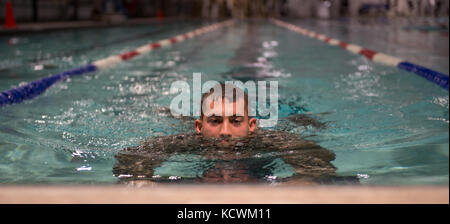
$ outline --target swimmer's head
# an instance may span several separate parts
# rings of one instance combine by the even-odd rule
[[[234,138],[245,137],[256,130],[256,119],[248,116],[248,96],[242,89],[230,84],[221,84],[215,86],[208,92],[203,94],[201,100],[201,114],[200,119],[195,121],[196,132],[206,137],[225,138]],[[217,93],[213,91],[217,89]]]

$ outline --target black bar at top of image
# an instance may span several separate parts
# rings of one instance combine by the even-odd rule
[[[37,22],[38,20],[38,6],[37,1],[39,0],[34,0],[32,1],[33,15],[32,13],[33,17],[33,22]]]

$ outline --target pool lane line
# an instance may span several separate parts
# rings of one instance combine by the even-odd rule
[[[89,46],[63,52],[56,55],[51,56],[47,58],[41,59],[37,59],[35,58],[27,61],[38,64],[45,62],[47,60],[48,60],[60,57],[66,57],[81,54],[79,53],[84,53],[88,51],[97,50],[116,44],[120,44],[141,39],[146,38],[155,34],[155,33],[162,32],[166,31],[166,28],[159,28],[149,32],[148,32],[120,39],[117,39],[109,42],[98,44],[96,44]]]
[[[25,100],[33,98],[43,93],[47,89],[57,82],[66,79],[66,78],[80,75],[108,68],[121,62],[129,60],[139,55],[143,55],[159,48],[166,47],[203,34],[209,32],[228,26],[234,23],[234,20],[228,20],[226,21],[210,25],[182,34],[155,42],[144,45],[134,50],[95,61],[91,64],[46,77],[33,81],[18,87],[0,92],[0,107],[9,104],[19,103]]]
[[[211,25],[201,28],[197,29],[193,31],[182,34],[153,43],[147,44],[128,52],[123,53],[118,55],[114,55],[91,63],[99,69],[103,69],[109,67],[122,61],[128,60],[136,56],[148,53],[156,49],[163,47],[169,46],[200,35],[204,33],[213,31],[232,24],[235,22],[232,20],[229,20]]]
[[[385,54],[366,48],[353,44],[344,42],[309,30],[303,28],[277,19],[270,19],[270,21],[276,25],[281,26],[290,30],[294,32],[299,33],[308,37],[320,40],[330,45],[335,46],[339,46],[344,49],[356,54],[360,54],[371,60],[385,65],[392,66],[396,67],[403,70],[415,73],[420,76],[438,85],[447,90],[449,90],[449,76],[439,72],[433,70],[404,60],[396,57]]]

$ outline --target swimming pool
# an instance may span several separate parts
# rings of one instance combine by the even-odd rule
[[[178,80],[192,81],[192,73],[201,72],[204,80],[223,81],[233,79],[279,80],[280,101],[289,106],[281,111],[280,116],[286,116],[293,113],[309,114],[328,125],[322,129],[300,126],[290,126],[289,131],[303,136],[334,152],[337,158],[333,161],[339,175],[358,176],[363,184],[395,185],[404,184],[448,184],[449,100],[448,91],[414,74],[374,63],[363,57],[297,34],[264,21],[239,21],[233,25],[136,58],[119,64],[112,68],[60,82],[38,97],[17,104],[0,107],[0,184],[112,184],[118,181],[111,171],[116,161],[114,155],[123,148],[137,145],[148,137],[168,135],[194,131],[189,123],[174,119],[161,112],[161,107],[168,107],[173,97],[169,92],[171,83]],[[88,64],[93,61],[112,55],[126,52],[147,43],[180,34],[206,25],[206,23],[192,21],[178,22],[123,27],[61,31],[0,37],[0,41],[7,44],[1,45],[0,89],[5,90],[45,76]],[[379,50],[379,45],[372,46],[376,39],[357,38],[358,34],[350,34],[359,44]],[[439,60],[426,64],[444,73],[448,65]],[[332,29],[328,35],[344,40],[349,38]],[[310,30],[321,27],[308,21]],[[358,30],[356,26],[348,25],[345,30]],[[306,21],[291,21],[304,26]],[[448,57],[448,39],[447,35],[447,55],[435,57]],[[389,49],[395,48],[395,44],[389,44]]]

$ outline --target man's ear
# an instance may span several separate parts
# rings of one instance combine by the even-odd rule
[[[254,132],[256,130],[257,126],[257,120],[254,118],[250,118],[249,123],[249,132]]]
[[[195,125],[196,133],[199,134],[201,133],[202,125],[202,120],[195,120]]]

